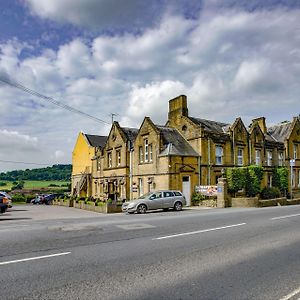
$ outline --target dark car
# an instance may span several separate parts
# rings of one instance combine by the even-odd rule
[[[6,212],[7,208],[8,208],[8,205],[6,204],[0,203],[0,212],[1,214]]]
[[[8,208],[11,208],[12,206],[12,199],[10,195],[5,192],[0,191],[0,204],[4,204],[7,205]]]

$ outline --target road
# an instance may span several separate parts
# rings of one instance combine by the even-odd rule
[[[0,265],[1,299],[239,299],[265,299],[292,300],[300,298],[300,206],[276,207],[268,208],[187,210],[180,212],[155,212],[142,215],[127,215],[123,214],[107,215],[85,212],[70,208],[39,206],[41,207],[19,206],[8,214],[0,216]]]

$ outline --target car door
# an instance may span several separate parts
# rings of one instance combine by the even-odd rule
[[[163,207],[162,200],[162,193],[160,192],[155,192],[157,193],[153,193],[149,198],[149,200],[147,204],[149,209],[158,209]]]
[[[170,191],[167,191],[163,192],[163,208],[169,208],[173,207],[174,197],[174,193]]]

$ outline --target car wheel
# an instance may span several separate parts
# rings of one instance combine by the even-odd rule
[[[181,211],[182,209],[182,203],[180,202],[176,202],[174,205],[174,210],[177,211]]]
[[[140,204],[137,208],[137,213],[142,214],[146,213],[147,209],[146,205],[142,204]]]

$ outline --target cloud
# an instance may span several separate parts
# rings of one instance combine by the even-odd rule
[[[175,0],[171,1],[163,0],[153,0],[149,1],[131,0],[122,1],[116,0],[54,0],[50,1],[28,0],[24,0],[31,12],[31,13],[40,17],[56,21],[63,23],[67,22],[74,25],[107,30],[112,31],[116,29],[140,31],[142,29],[155,24],[160,21],[161,17],[166,13],[188,13],[191,17],[202,7],[198,0],[190,0],[187,2],[183,0]]]
[[[57,49],[44,49],[41,54],[23,58],[22,51],[31,45],[13,39],[0,44],[0,76],[8,76],[35,90],[73,107],[110,123],[110,113],[116,113],[121,125],[139,127],[144,116],[149,116],[157,123],[164,124],[167,120],[168,100],[180,94],[188,95],[189,114],[193,116],[228,122],[233,122],[236,117],[240,116],[247,121],[262,115],[266,116],[269,125],[298,115],[300,87],[298,81],[300,74],[300,51],[299,26],[300,10],[277,7],[273,9],[253,10],[230,8],[214,9],[210,7],[202,10],[199,16],[191,18],[169,12],[161,16],[158,22],[136,34],[128,32],[111,36],[102,34],[90,40],[79,37],[61,44]],[[0,129],[26,136],[38,138],[36,144],[32,141],[24,159],[20,144],[8,139],[16,152],[1,151],[3,157],[55,163],[70,162],[72,149],[80,130],[92,134],[108,134],[109,125],[95,122],[57,107],[42,99],[34,97],[0,83]],[[41,15],[47,16],[65,5],[66,1],[31,1],[32,5],[40,5]]]

